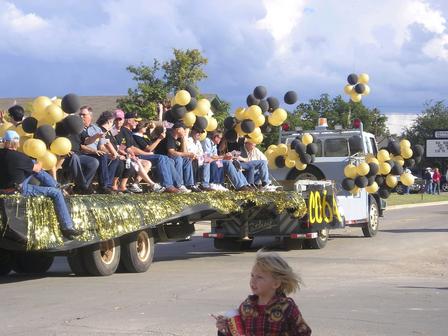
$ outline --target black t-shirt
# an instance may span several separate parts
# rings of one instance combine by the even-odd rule
[[[0,149],[0,188],[2,189],[11,188],[18,184],[22,183],[26,177],[30,176],[33,172],[33,168],[34,164],[31,158],[24,154],[13,150],[5,149]]]
[[[180,139],[176,140],[170,131],[168,131],[165,138],[162,140],[160,142],[155,149],[155,153],[158,154],[164,155],[168,155],[168,151],[169,149],[173,149],[177,151],[180,151],[182,146],[181,141]]]
[[[121,127],[119,134],[116,137],[117,140],[119,145],[122,145],[126,147],[124,148],[128,148],[133,146],[138,147],[138,146],[134,140],[133,134],[132,131],[125,127]]]
[[[142,150],[145,150],[147,146],[151,145],[151,141],[147,138],[142,136],[134,135],[133,134],[134,142],[138,145],[136,146]]]
[[[81,151],[81,144],[84,144],[85,140],[88,136],[86,129],[85,129],[79,134],[71,134],[66,137],[70,140],[72,147],[71,151],[75,152],[76,153],[80,153]]]

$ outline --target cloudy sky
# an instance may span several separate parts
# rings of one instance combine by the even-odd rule
[[[53,96],[73,92],[82,95],[123,95],[134,83],[125,69],[128,64],[152,63],[152,59],[167,60],[172,56],[172,48],[198,48],[209,61],[206,71],[210,77],[199,84],[203,93],[214,93],[231,102],[234,108],[244,104],[246,95],[257,85],[266,85],[270,95],[281,96],[288,90],[296,90],[302,102],[326,92],[332,95],[341,94],[348,73],[367,72],[371,78],[371,95],[362,100],[369,106],[380,108],[382,112],[417,113],[426,100],[444,100],[448,90],[448,2],[443,0],[377,0],[373,1],[349,0],[230,0],[222,1],[188,0],[66,0],[0,1],[0,97]]]

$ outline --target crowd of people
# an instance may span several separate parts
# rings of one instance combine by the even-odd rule
[[[440,194],[440,185],[442,177],[442,176],[438,168],[431,169],[430,167],[427,167],[424,172],[423,177],[425,181],[425,192],[429,194]]]

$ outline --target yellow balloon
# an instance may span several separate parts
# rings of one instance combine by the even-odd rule
[[[267,149],[264,153],[267,158],[269,159],[274,152],[275,151],[271,149]]]
[[[406,186],[412,186],[410,185],[414,184],[415,177],[410,173],[404,173],[400,175],[400,179],[401,183],[402,183]]]
[[[182,119],[186,126],[188,127],[192,127],[194,124],[196,120],[196,115],[191,111],[192,112],[187,112]]]
[[[260,127],[264,124],[266,119],[264,115],[262,114],[258,115],[253,119],[253,120],[255,124],[255,126]]]
[[[241,121],[245,119],[245,112],[246,110],[244,108],[240,107],[236,109],[234,114],[236,119]]]
[[[397,184],[398,183],[397,178],[395,175],[387,175],[386,179],[386,183],[390,188],[394,188]]]
[[[353,195],[358,194],[360,190],[361,189],[357,186],[355,186],[351,191],[350,189],[350,193]]]
[[[404,164],[404,160],[402,156],[398,155],[397,156],[393,156],[392,159],[394,161],[401,166],[405,165]]]
[[[272,170],[277,169],[277,167],[275,163],[275,160],[276,156],[272,156],[268,161],[268,168]]]
[[[257,105],[252,105],[246,109],[245,114],[245,118],[253,120],[255,120],[255,119],[257,116],[262,114],[262,112],[261,108]]]
[[[56,98],[58,99],[53,100],[53,104],[57,105],[57,106],[61,107],[62,103],[62,99],[60,98]]]
[[[268,146],[267,150],[271,150],[275,151],[277,147],[278,146],[273,144],[269,146]]]
[[[46,145],[42,140],[38,139],[28,139],[24,144],[24,145],[23,149],[25,154],[29,156],[34,158],[38,158],[44,156],[47,151]]]
[[[307,164],[305,164],[300,161],[296,161],[295,164],[295,168],[298,170],[305,170],[307,166]]]
[[[385,175],[389,174],[391,170],[391,166],[386,162],[380,162],[379,165],[379,172],[381,175]]]
[[[241,123],[237,123],[234,128],[234,129],[237,133],[238,136],[241,137],[247,134],[241,129]]]
[[[260,135],[262,135],[262,132],[260,128],[258,127],[256,127],[253,132],[249,133],[249,136],[252,138],[254,138]]]
[[[277,146],[276,153],[279,155],[286,155],[288,151],[288,148],[285,143],[284,145],[283,143]]]
[[[281,122],[280,122],[274,118],[272,114],[268,116],[268,123],[272,125],[273,126],[280,126],[281,124]]]
[[[379,188],[377,183],[375,182],[373,182],[372,185],[366,187],[365,190],[369,193],[373,193],[377,192]]]
[[[295,167],[295,160],[291,160],[287,159],[285,161],[285,165],[287,168],[291,168]]]
[[[262,143],[264,138],[262,134],[260,134],[254,137],[252,137],[248,140],[256,144],[258,144]]]
[[[175,96],[175,103],[183,106],[187,105],[190,101],[191,100],[191,96],[189,92],[185,90],[178,90]]]
[[[203,98],[197,102],[197,106],[195,110],[194,111],[197,116],[206,116],[208,113],[211,107],[210,103],[207,99]]]
[[[200,141],[204,141],[205,140],[207,136],[207,132],[203,132],[203,134],[202,132],[199,138]]]
[[[206,130],[206,131],[210,132],[215,130],[217,128],[218,124],[216,119],[212,117],[210,119],[209,117],[208,124]]]
[[[31,135],[24,135],[26,136],[21,136],[19,142],[19,146],[18,150],[21,152],[24,152],[24,146],[25,142],[29,139],[31,139]]]
[[[38,158],[38,163],[39,161],[42,165],[42,168],[45,170],[49,170],[56,166],[56,162],[57,164],[57,159],[56,155],[55,155],[49,151],[47,151],[44,155]]]
[[[51,125],[52,124],[56,123],[60,121],[64,118],[64,113],[60,107],[55,104],[50,104],[52,105],[47,106],[45,110],[45,114],[44,119],[50,121]]]
[[[49,97],[44,96],[40,96],[36,98],[35,98],[32,103],[32,116],[39,120],[39,119],[45,115],[45,110],[49,105],[53,104],[53,103]]]
[[[344,91],[347,95],[351,95],[353,91],[353,86],[349,84],[348,84],[344,86]]]
[[[362,94],[364,96],[365,96],[369,95],[371,90],[370,91],[370,87],[366,84],[364,84],[365,90]]]
[[[356,91],[354,94],[353,92],[350,96],[351,101],[356,102],[360,102],[362,100],[362,96],[361,94],[357,94]]]
[[[364,84],[368,84],[369,80],[369,75],[366,73],[362,73],[358,75],[358,82]]]
[[[365,162],[362,162],[356,167],[356,171],[358,175],[363,176],[367,175],[369,173],[370,169],[369,165]]]
[[[369,157],[367,157],[366,160],[367,163],[374,163],[378,165],[379,165],[379,163],[378,159],[373,156]]]
[[[302,143],[305,145],[307,145],[313,142],[313,136],[311,134],[307,133],[306,133],[302,135]]]
[[[51,152],[57,155],[61,156],[66,155],[70,152],[72,147],[71,143],[69,139],[65,137],[58,137],[51,143],[50,148]]]
[[[287,153],[287,159],[296,161],[299,160],[299,156],[297,152],[295,150],[289,149]]]
[[[404,148],[401,150],[401,154],[404,159],[408,159],[412,157],[413,153],[413,152],[411,148]]]
[[[406,148],[411,148],[411,143],[408,141],[410,140],[404,139],[402,140],[401,140],[399,144],[401,149]]]
[[[380,161],[386,161],[390,160],[390,155],[388,151],[384,149],[382,149],[378,152],[377,157],[377,159]]]
[[[287,113],[284,109],[280,108],[276,108],[272,113],[271,118],[275,123],[277,125],[271,124],[274,126],[278,126],[282,124],[287,118]]]
[[[357,174],[357,170],[356,166],[352,164],[349,164],[344,167],[344,176],[350,178],[354,179],[355,178]]]
[[[0,137],[3,137],[6,131],[12,127],[13,127],[15,126],[11,123],[6,121],[4,123],[0,125]]]

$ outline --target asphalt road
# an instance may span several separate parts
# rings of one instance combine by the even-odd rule
[[[237,306],[247,295],[249,274],[256,250],[266,244],[271,245],[275,242],[267,239],[256,241],[252,251],[241,253],[222,253],[214,249],[211,240],[194,237],[190,242],[158,244],[156,248],[155,261],[148,272],[143,274],[118,274],[108,277],[76,277],[71,274],[64,257],[58,258],[46,277],[34,277],[14,275],[0,279],[0,335],[180,335],[187,336],[216,335],[213,319],[207,314],[224,312]],[[374,239],[363,238],[359,228],[335,231],[325,249],[317,250],[279,251],[302,276],[306,286],[293,296],[313,330],[313,335],[448,335],[448,206],[442,205],[389,211],[381,223],[379,234]]]

